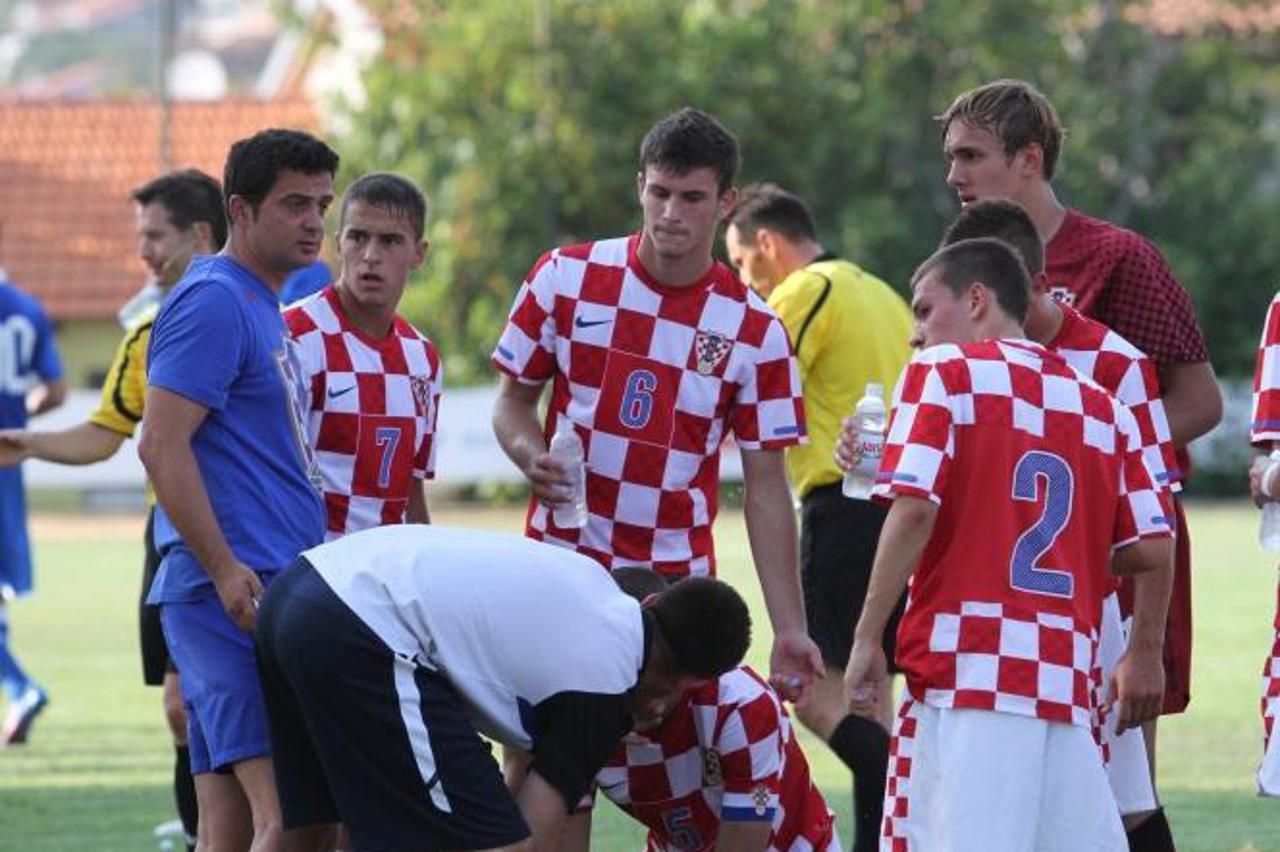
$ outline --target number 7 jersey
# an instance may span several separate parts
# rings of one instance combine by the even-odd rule
[[[969,344],[937,346],[919,353],[908,366],[894,410],[874,494],[878,498],[919,497],[940,505],[934,527],[913,577],[909,602],[900,626],[897,657],[913,697],[932,706],[993,710],[1088,726],[1102,601],[1112,587],[1108,578],[1112,551],[1148,537],[1170,537],[1167,509],[1144,460],[1138,428],[1131,412],[1098,385],[1077,373],[1060,356],[1026,340],[995,340]]]
[[[442,383],[440,359],[431,341],[397,315],[389,333],[379,341],[366,336],[343,314],[336,289],[330,286],[286,311],[284,317],[311,393],[306,422],[307,436],[320,469],[326,514],[326,541],[378,525],[403,523],[410,489],[420,480],[434,476],[434,439]]]
[[[711,526],[716,513],[720,446],[729,430],[743,450],[774,450],[802,442],[806,431],[798,372],[785,328],[768,306],[718,261],[700,281],[682,289],[661,285],[650,276],[637,259],[638,235],[554,250],[539,260],[522,286],[493,356],[494,367],[528,385],[554,380],[545,432],[549,436],[562,416],[572,420],[586,448],[588,522],[581,531],[558,528],[543,505],[531,501],[527,535],[584,552],[604,565],[647,567],[672,576],[715,573]]]

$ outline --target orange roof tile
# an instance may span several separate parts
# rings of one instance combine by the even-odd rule
[[[75,102],[0,102],[0,263],[13,282],[40,298],[53,317],[60,319],[111,317],[144,280],[146,270],[134,255],[135,239],[129,192],[161,172],[159,133],[161,109],[154,99]],[[303,100],[265,101],[244,97],[206,103],[179,103],[172,105],[171,146],[173,167],[197,167],[220,179],[226,153],[231,143],[266,127],[281,126],[315,130],[319,123],[314,109]]]

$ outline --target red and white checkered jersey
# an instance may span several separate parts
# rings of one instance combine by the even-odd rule
[[[572,420],[586,450],[588,521],[581,531],[558,528],[543,505],[531,500],[526,534],[586,553],[608,567],[640,565],[674,576],[715,574],[711,526],[716,514],[720,445],[730,430],[742,450],[776,450],[804,441],[805,421],[798,371],[785,328],[768,306],[724,265],[715,262],[705,277],[689,287],[666,287],[653,279],[636,257],[638,235],[554,250],[537,261],[521,288],[493,356],[494,366],[523,383],[535,385],[554,380],[544,433],[549,437],[562,417]]]
[[[284,316],[310,384],[310,409],[306,429],[322,474],[327,520],[326,540],[375,526],[403,522],[409,493],[414,481],[434,476],[434,437],[442,384],[441,360],[431,341],[398,315],[389,334],[381,340],[372,339],[356,327],[342,311],[337,292],[332,285],[286,311]]]
[[[1251,442],[1257,445],[1280,441],[1280,293],[1277,293],[1269,306],[1256,360],[1250,433]]]
[[[1170,428],[1160,393],[1158,372],[1155,363],[1132,344],[1100,322],[1089,318],[1067,305],[1060,305],[1063,315],[1063,322],[1056,336],[1046,347],[1062,356],[1072,367],[1104,388],[1129,408],[1137,424],[1144,458],[1158,486],[1175,491],[1181,491],[1181,480]]]
[[[893,412],[874,495],[883,500],[907,494],[940,504],[933,530],[912,580],[909,602],[898,631],[897,659],[913,696],[932,706],[996,710],[1089,726],[1102,598],[1113,588],[1108,570],[1112,550],[1146,537],[1170,537],[1167,507],[1146,466],[1134,416],[1109,393],[1071,368],[1062,357],[1026,340],[990,340],[972,344],[936,346],[919,353],[908,366]]]
[[[607,797],[649,829],[648,849],[653,852],[714,850],[722,821],[769,821],[773,829],[767,850],[827,850],[833,833],[833,818],[809,774],[809,769],[781,702],[755,671],[743,665],[691,692],[660,728],[646,735],[630,734],[597,776],[597,786]]]

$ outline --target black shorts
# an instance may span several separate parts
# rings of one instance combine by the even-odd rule
[[[356,850],[409,850],[491,848],[515,844],[530,834],[487,743],[475,731],[461,698],[446,678],[392,651],[339,599],[310,564],[302,558],[273,582],[261,604],[256,631],[256,650],[271,733],[276,780],[285,828],[344,821]]]
[[[161,686],[166,672],[176,671],[171,659],[161,624],[159,606],[148,606],[146,601],[162,560],[154,544],[154,525],[155,509],[154,504],[149,511],[144,534],[144,567],[139,608],[140,643],[144,683],[151,686]]]
[[[801,573],[810,636],[818,646],[828,667],[842,670],[845,666],[851,649],[853,632],[864,604],[877,545],[887,511],[873,503],[844,497],[839,483],[814,488],[803,498],[801,514]],[[884,635],[883,644],[891,671],[897,671],[894,655],[898,627],[905,604],[905,593],[894,609]]]

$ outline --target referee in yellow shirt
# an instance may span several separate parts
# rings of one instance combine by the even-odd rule
[[[87,465],[112,457],[132,437],[142,417],[146,386],[146,358],[152,324],[163,298],[182,275],[194,255],[218,252],[226,240],[227,228],[220,184],[199,170],[189,169],[165,174],[133,191],[139,257],[153,276],[143,292],[151,298],[132,299],[130,315],[120,317],[127,327],[102,389],[99,407],[88,420],[68,429],[52,432],[0,430],[0,466],[9,466],[33,458],[68,465]],[[186,724],[176,671],[172,667],[156,607],[140,606],[140,631],[144,683],[164,687],[165,714],[175,739],[175,799],[190,846],[194,846],[197,819],[195,797],[186,745]],[[145,557],[141,599],[144,603],[161,559],[153,546],[154,497],[149,488],[147,494],[150,509],[144,537]]]
[[[843,419],[850,415],[869,382],[878,382],[889,393],[910,356],[911,312],[905,301],[883,281],[825,250],[817,238],[812,217],[802,199],[770,183],[745,188],[728,222],[725,239],[728,257],[744,280],[769,302],[789,332],[800,370],[810,443],[787,449],[786,462],[792,486],[801,503],[801,566],[810,634],[823,652],[828,677],[815,683],[811,697],[796,707],[798,717],[812,731],[823,739],[854,773],[855,852],[878,848],[888,749],[888,718],[881,725],[849,713],[842,675],[851,646],[852,632],[861,612],[885,511],[869,502],[845,498],[841,492],[842,473],[831,456]],[[902,607],[901,601],[885,635],[885,649],[892,668],[894,640]],[[891,708],[887,695],[881,706]]]

